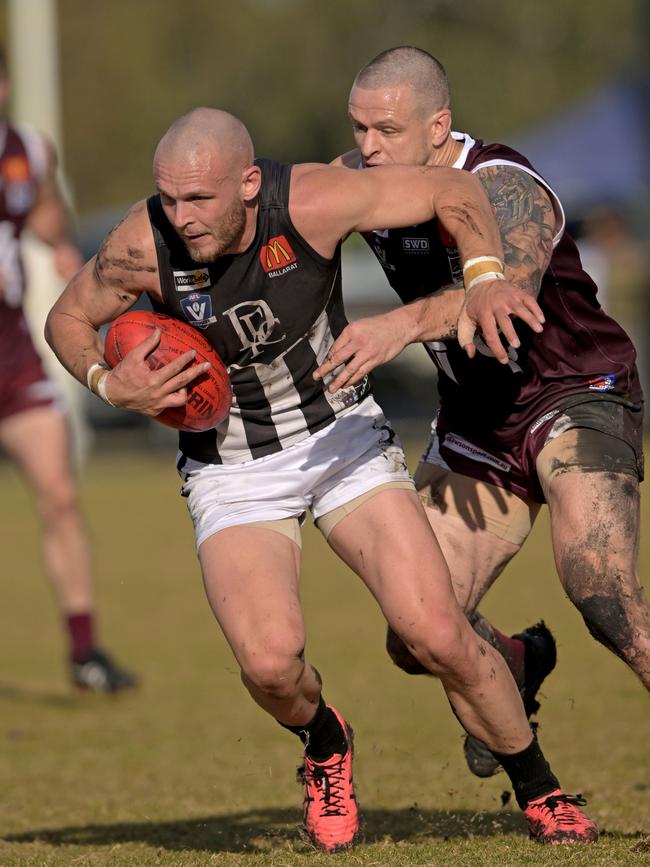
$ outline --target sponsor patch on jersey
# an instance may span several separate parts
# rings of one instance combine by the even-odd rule
[[[449,450],[465,456],[472,460],[490,465],[504,472],[510,472],[510,466],[505,462],[461,437],[452,433],[448,433],[444,438],[443,446]]]
[[[275,277],[297,268],[297,258],[285,235],[281,235],[272,238],[263,246],[260,252],[260,261],[264,271],[271,277]]]
[[[195,292],[180,300],[181,307],[186,318],[190,324],[200,328],[206,328],[217,320],[212,314],[212,304],[210,296],[201,294]]]
[[[588,387],[590,391],[604,392],[612,390],[615,386],[615,374],[604,374],[588,380]]]
[[[429,253],[430,249],[429,239],[426,237],[402,237],[402,248],[405,253],[414,253],[418,254]]]
[[[369,376],[365,375],[359,384],[339,389],[332,398],[337,402],[337,406],[347,408],[359,402],[369,391]]]
[[[529,434],[533,434],[541,426],[547,421],[556,416],[560,412],[559,408],[548,412],[544,414],[540,417],[533,423],[529,429]]]
[[[411,254],[424,254],[429,253],[430,249],[429,239],[426,237],[402,237],[402,248],[403,252]]]
[[[210,278],[208,268],[201,268],[189,271],[183,270],[174,270],[173,273],[176,290],[180,292],[189,291],[195,291],[210,285]]]

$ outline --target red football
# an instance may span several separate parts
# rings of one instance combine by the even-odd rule
[[[187,323],[165,315],[148,311],[131,311],[120,316],[113,321],[106,335],[104,350],[105,358],[110,367],[114,367],[136,346],[142,343],[156,328],[161,331],[160,344],[146,357],[151,370],[157,370],[189,349],[194,349],[196,353],[192,365],[208,361],[213,365],[206,373],[191,382],[188,387],[188,397],[185,405],[166,409],[155,417],[156,421],[179,430],[194,432],[206,431],[216,426],[227,416],[231,406],[232,394],[228,373],[218,354],[203,336]]]

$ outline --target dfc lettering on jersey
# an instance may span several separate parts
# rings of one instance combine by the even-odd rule
[[[286,336],[285,332],[280,333],[280,320],[275,317],[267,302],[261,299],[250,302],[242,302],[224,311],[224,315],[228,316],[240,340],[242,348],[246,350],[251,349],[253,357],[259,356],[265,346],[281,342]]]
[[[195,292],[180,301],[183,312],[189,323],[199,328],[204,329],[216,321],[216,317],[212,315],[212,302],[209,295],[203,295]]]

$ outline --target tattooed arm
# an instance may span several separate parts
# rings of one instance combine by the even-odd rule
[[[63,366],[85,386],[91,365],[104,363],[103,346],[99,331],[100,327],[128,310],[144,292],[162,300],[154,242],[145,203],[140,201],[106,237],[99,251],[69,283],[50,312],[46,321],[45,336]],[[184,405],[186,397],[184,386],[206,369],[206,365],[194,365],[190,372],[184,370],[194,353],[185,353],[158,371],[150,371],[145,359],[158,345],[160,332],[155,333],[132,351],[106,377],[106,394],[111,404],[155,416],[167,407]]]
[[[556,218],[549,195],[528,172],[512,166],[498,165],[479,169],[476,174],[486,190],[496,218],[504,250],[505,274],[506,280],[480,283],[467,293],[458,324],[458,340],[472,358],[476,351],[473,341],[476,326],[480,324],[486,341],[502,363],[507,363],[508,357],[504,349],[499,350],[499,329],[512,347],[517,348],[520,344],[510,317],[516,316],[530,323],[528,316],[531,310],[537,312],[539,327],[532,326],[537,332],[542,330],[543,315],[535,300],[539,292],[543,275],[548,267],[552,253]]]
[[[543,275],[549,265],[553,249],[553,240],[556,224],[556,216],[548,193],[526,171],[510,166],[491,166],[480,169],[475,173],[485,188],[493,208],[501,236],[505,257],[505,276],[510,282],[534,296],[539,292]]]

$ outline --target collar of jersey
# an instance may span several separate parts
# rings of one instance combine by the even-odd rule
[[[469,152],[476,142],[469,134],[452,131],[451,135],[454,140],[461,142],[463,142],[463,148],[456,161],[452,164],[452,168],[462,169],[464,166]]]

